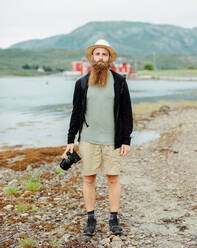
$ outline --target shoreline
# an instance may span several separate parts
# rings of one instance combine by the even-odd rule
[[[127,78],[127,80],[131,80],[136,81],[144,80],[151,81],[149,80],[160,81],[178,81],[178,82],[182,81],[197,82],[197,77],[192,77],[184,76],[180,77],[176,76],[151,76],[148,75],[144,76],[132,76]]]
[[[185,75],[187,76],[181,75],[182,76],[174,75],[156,75],[158,74],[152,75],[148,75],[150,74],[144,75],[140,75],[136,73],[134,73],[132,74],[127,76],[127,80],[132,80],[136,81],[140,80],[151,81],[149,80],[159,81],[163,80],[164,81],[188,81],[197,82],[197,75],[193,76],[191,76]],[[18,77],[16,78],[22,77],[26,78],[35,77],[47,77],[45,76],[54,77],[58,77],[73,78],[73,80],[77,80],[75,79],[81,77],[84,75],[75,76],[77,75],[73,76],[69,75],[70,76],[66,76],[61,73],[53,73],[49,74],[31,75],[0,75],[0,79],[5,78],[9,78]]]
[[[152,116],[157,112],[162,112],[164,108],[164,112],[165,112],[165,108],[169,108],[170,109],[174,108],[197,107],[197,101],[182,101],[178,102],[172,101],[160,101],[155,103],[145,102],[136,104],[132,104],[134,121],[134,126],[136,126],[135,132],[142,129],[138,127],[137,126],[138,121],[140,123],[144,121],[142,120],[148,119],[152,114]],[[11,146],[5,145],[1,145],[0,148],[0,152],[8,151],[17,150],[21,151],[25,149],[41,149],[48,148],[55,149],[61,147],[66,147],[66,145],[54,146],[48,147],[50,146],[26,146],[21,144],[18,144],[14,145],[9,145]]]

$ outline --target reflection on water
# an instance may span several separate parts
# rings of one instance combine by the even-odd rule
[[[140,145],[147,142],[154,140],[160,137],[160,134],[156,133],[158,132],[152,131],[134,131],[132,134],[131,145]]]
[[[45,76],[43,77],[32,77],[0,78],[0,105],[1,111],[0,134],[0,146],[5,145],[10,145],[23,144],[27,146],[49,146],[66,145],[66,137],[68,130],[69,121],[72,108],[72,102],[75,80],[68,79],[63,77]],[[181,82],[159,81],[128,81],[128,85],[131,95],[132,103],[134,104],[144,102],[173,101],[184,101],[188,100],[197,101],[197,82]],[[150,132],[137,132],[132,134],[134,135],[133,141],[136,145],[148,140],[152,137],[156,138],[158,134],[154,134]]]

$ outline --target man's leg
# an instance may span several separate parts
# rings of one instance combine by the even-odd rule
[[[94,210],[95,206],[95,200],[96,196],[95,189],[95,185],[96,175],[93,175],[89,176],[84,176],[83,179],[83,195],[87,212]]]
[[[119,207],[121,191],[121,188],[119,179],[119,175],[107,175],[108,182],[109,194],[110,210],[110,212],[117,212]]]
[[[117,215],[119,207],[121,191],[121,188],[119,179],[119,175],[107,175],[109,192],[110,211],[110,218],[109,222],[110,230],[111,231],[115,234],[121,234],[122,230],[122,229],[119,224],[119,219],[118,221]]]
[[[95,228],[96,224],[96,220],[94,216],[95,200],[96,196],[95,189],[95,185],[96,175],[92,175],[90,176],[84,176],[83,179],[83,194],[86,208],[88,215],[87,225],[86,226],[84,230],[84,234],[91,236],[94,235]]]

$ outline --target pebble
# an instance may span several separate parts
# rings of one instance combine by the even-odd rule
[[[14,184],[18,183],[18,180],[16,179],[11,180],[9,183],[8,181],[8,185]]]
[[[65,234],[63,237],[64,241],[67,242],[69,241],[70,237],[70,235],[69,234]]]
[[[113,238],[111,244],[112,247],[115,248],[121,248],[123,244],[122,239],[121,241],[120,237],[116,236],[114,237]]]
[[[7,205],[3,208],[9,211],[10,210],[13,208],[13,205]]]
[[[22,218],[23,217],[26,217],[30,215],[27,213],[21,213]]]

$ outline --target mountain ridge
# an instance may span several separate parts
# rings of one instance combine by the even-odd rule
[[[169,24],[155,24],[143,22],[119,21],[96,21],[94,22],[89,22],[76,28],[68,34],[61,34],[41,39],[34,39],[17,43],[8,48],[37,49],[44,48],[67,49],[74,50],[85,49],[90,45],[94,44],[99,39],[106,39],[117,51],[119,53],[127,55],[142,56],[150,55],[154,53],[162,55],[169,54],[197,54],[197,27],[187,28]]]

